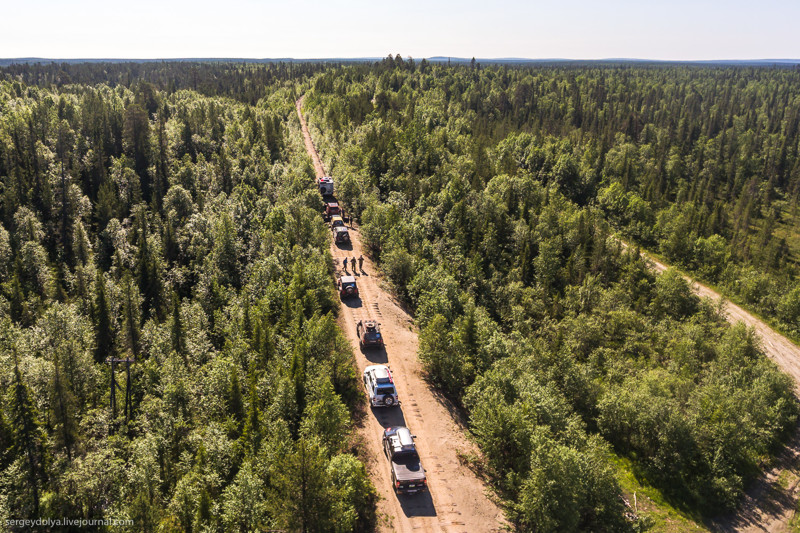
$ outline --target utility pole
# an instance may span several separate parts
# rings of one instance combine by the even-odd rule
[[[112,423],[110,433],[114,433],[113,423],[117,417],[117,412],[116,389],[123,390],[121,386],[117,383],[116,376],[116,364],[125,363],[126,369],[125,404],[124,407],[125,422],[127,423],[132,415],[131,396],[131,387],[130,366],[135,360],[129,357],[125,358],[108,357],[105,362],[111,366],[111,376],[110,405],[112,417]]]

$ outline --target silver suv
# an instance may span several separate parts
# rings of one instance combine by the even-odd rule
[[[389,367],[384,365],[373,365],[365,368],[363,376],[363,381],[372,406],[375,407],[392,407],[400,403]]]

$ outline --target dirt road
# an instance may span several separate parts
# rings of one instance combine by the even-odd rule
[[[464,437],[466,429],[452,417],[447,404],[424,382],[421,367],[416,356],[418,343],[417,332],[410,316],[404,312],[381,286],[377,270],[369,259],[365,257],[363,270],[355,273],[359,290],[359,298],[343,301],[340,325],[353,346],[359,370],[371,364],[388,364],[393,372],[402,407],[371,409],[357,430],[367,453],[367,469],[381,497],[379,512],[382,516],[381,529],[388,531],[492,532],[500,530],[506,523],[501,509],[488,497],[489,488],[458,460],[458,452],[473,452],[476,448]],[[381,447],[382,428],[405,424],[417,437],[416,441],[428,481],[429,491],[421,495],[396,496],[391,486],[390,469]],[[355,321],[369,317],[377,319],[380,323],[386,346],[384,350],[359,350]],[[351,230],[352,245],[346,247],[336,246],[331,239],[331,251],[341,275],[342,259],[362,256],[359,232]],[[296,104],[306,147],[318,177],[326,175],[302,115],[302,97]]]
[[[790,532],[789,522],[794,517],[800,495],[800,428],[797,428],[792,438],[776,460],[774,466],[760,477],[747,492],[736,515],[723,517],[708,524],[712,530],[731,532]],[[727,320],[732,323],[742,322],[754,330],[760,340],[762,349],[766,355],[776,362],[781,369],[792,377],[800,392],[800,347],[739,306],[727,300],[723,304]],[[719,293],[685,276],[696,295],[718,302],[724,298]],[[643,254],[659,274],[669,267],[647,254]]]

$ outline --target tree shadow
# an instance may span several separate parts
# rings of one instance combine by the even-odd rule
[[[794,428],[781,451],[777,454],[771,467],[754,480],[747,489],[736,511],[709,518],[704,521],[705,525],[714,531],[727,532],[758,529],[765,531],[776,522],[780,522],[791,516],[796,508],[800,489],[800,479],[797,473],[800,468],[800,423]]]

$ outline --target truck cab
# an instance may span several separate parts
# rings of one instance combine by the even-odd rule
[[[392,471],[392,483],[397,494],[410,494],[417,493],[427,490],[427,481],[424,469],[421,464],[414,441],[414,437],[407,427],[391,427],[384,430],[383,441],[384,452],[390,462]]]

